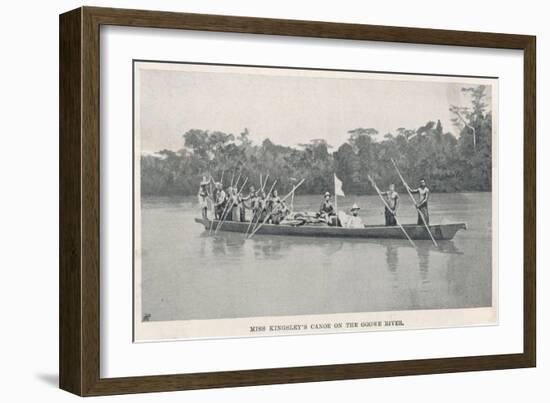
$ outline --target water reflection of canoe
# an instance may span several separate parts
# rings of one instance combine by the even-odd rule
[[[365,228],[350,229],[339,227],[334,227],[323,225],[304,225],[300,226],[265,224],[258,230],[257,234],[274,235],[324,237],[399,239],[406,239],[400,227],[395,226],[365,225]],[[436,240],[451,240],[460,229],[466,229],[466,223],[447,223],[449,224],[430,225],[430,229],[433,235]],[[431,240],[428,233],[423,225],[410,224],[403,226],[408,235],[415,240]],[[249,226],[248,222],[225,221],[220,229],[222,231],[245,233]],[[199,218],[195,218],[195,222],[203,224],[208,231],[211,224],[216,228],[218,221],[216,220],[212,221]]]

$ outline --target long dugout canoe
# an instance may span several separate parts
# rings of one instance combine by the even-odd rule
[[[365,225],[365,228],[346,228],[321,225],[306,225],[297,226],[281,224],[264,224],[256,234],[271,235],[296,236],[327,237],[354,238],[406,239],[400,227],[395,226]],[[430,230],[436,240],[451,240],[460,229],[467,229],[466,223],[447,223],[449,224],[430,225]],[[431,239],[426,229],[423,225],[410,224],[403,227],[412,240],[429,240]],[[245,233],[250,223],[248,222],[224,221],[220,231],[225,231],[241,233]],[[209,230],[212,224],[214,231],[218,224],[218,220],[207,220],[200,218],[195,218],[195,222],[203,224],[206,230]]]

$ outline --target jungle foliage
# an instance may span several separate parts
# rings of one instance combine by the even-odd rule
[[[392,157],[411,186],[423,177],[433,192],[491,191],[492,114],[488,107],[485,86],[461,89],[471,97],[471,107],[450,106],[450,110],[455,117],[454,123],[460,130],[458,137],[444,130],[440,121],[428,121],[424,126],[417,128],[398,128],[395,133],[381,134],[374,128],[356,128],[348,131],[349,139],[335,150],[323,139],[315,139],[295,147],[278,145],[266,138],[260,145],[251,142],[249,129],[245,129],[238,135],[216,131],[193,129],[183,134],[184,147],[178,151],[163,150],[151,155],[141,155],[141,190],[143,196],[196,195],[202,175],[211,175],[218,182],[223,175],[224,186],[228,186],[232,177],[248,177],[251,184],[258,186],[261,175],[269,174],[269,185],[277,178],[280,192],[288,191],[292,186],[293,178],[306,180],[297,193],[306,194],[317,194],[327,191],[333,191],[333,173],[342,180],[344,192],[358,195],[375,193],[367,179],[369,173],[382,188],[394,182],[399,190],[403,188],[391,162]]]

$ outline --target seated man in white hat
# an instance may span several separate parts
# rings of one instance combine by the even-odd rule
[[[343,212],[339,212],[339,219],[342,227],[347,228],[364,228],[364,224],[362,220],[358,215],[360,208],[355,202],[350,210],[351,216]]]

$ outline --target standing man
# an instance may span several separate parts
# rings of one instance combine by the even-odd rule
[[[246,221],[246,210],[247,208],[253,211],[254,211],[255,195],[255,190],[254,186],[250,186],[249,189],[249,194],[245,197],[241,197],[241,202],[240,219],[241,223]],[[246,202],[249,202],[249,205],[247,207]]]
[[[424,179],[420,179],[420,185],[417,189],[413,189],[409,188],[410,193],[419,193],[419,201],[416,205],[418,212],[418,216],[417,225],[424,225],[424,220],[423,222],[422,216],[423,216],[427,225],[429,225],[429,220],[428,203],[430,192],[429,188],[427,187]]]
[[[210,180],[204,175],[203,176],[199,186],[198,197],[199,206],[201,210],[202,216],[203,219],[207,220],[208,200],[209,196],[208,191],[208,185],[210,184]]]
[[[252,212],[252,215],[250,221],[255,222],[257,222],[259,218],[260,212],[261,198],[260,193],[261,195],[261,189],[260,189],[256,191],[255,191],[250,201],[250,208]]]
[[[229,200],[231,204],[228,206],[227,221],[239,221],[240,219],[239,212],[240,214],[239,203],[239,198],[238,189],[234,186],[233,186],[229,195]]]
[[[385,216],[385,226],[397,226],[396,214],[399,201],[399,195],[395,190],[395,186],[393,183],[389,185],[389,190],[385,191],[386,192],[381,192],[381,195],[385,196],[387,203],[390,209],[386,206],[384,210]]]
[[[231,221],[232,219],[233,196],[233,188],[234,187],[230,186],[226,188],[226,205],[224,209],[225,210],[220,218],[221,219],[223,219],[227,221]],[[225,217],[222,215],[225,214]]]
[[[217,193],[216,191],[215,208],[215,216],[217,220],[221,219],[224,211],[227,199],[227,197],[222,185],[220,182],[216,182],[216,187]]]
[[[268,212],[267,197],[265,192],[263,189],[259,191],[258,205],[257,203],[258,218],[257,222],[261,223],[264,221],[267,216]]]
[[[233,213],[233,221],[238,221],[236,222],[244,221],[244,204],[242,194],[242,192],[239,192],[238,188],[235,187],[234,190],[235,195],[234,197],[235,203]]]

